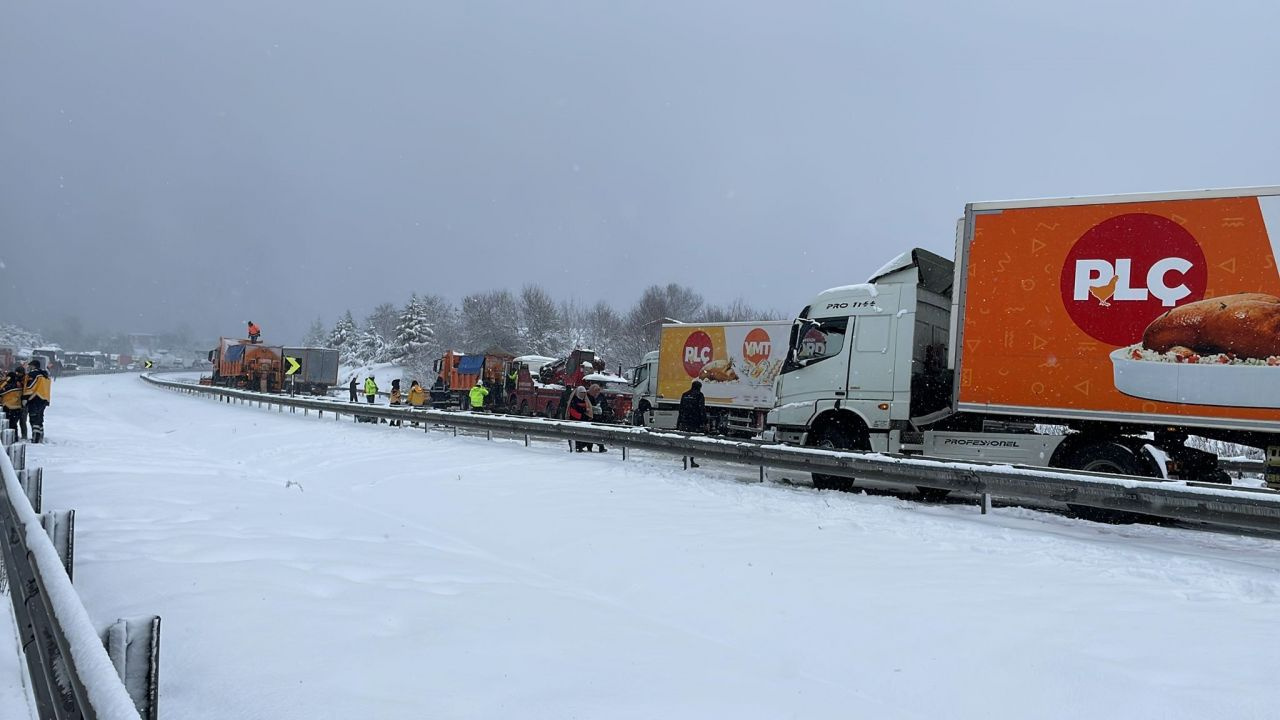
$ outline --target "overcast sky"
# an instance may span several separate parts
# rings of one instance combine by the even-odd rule
[[[348,307],[360,318],[381,300],[401,304],[414,291],[450,296],[538,281],[560,299],[607,300],[624,310],[649,283],[689,284],[715,303],[736,298],[792,314],[823,287],[858,282],[904,248],[919,246],[952,256],[955,220],[970,200],[1280,184],[1279,3],[1179,2],[664,2],[222,0],[217,2],[13,0],[0,6],[0,320],[50,329],[71,313],[93,328],[152,333],[186,324],[199,336],[236,335],[254,318],[272,341],[296,341],[317,315],[329,324]]]

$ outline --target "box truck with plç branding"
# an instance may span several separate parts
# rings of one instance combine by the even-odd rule
[[[664,324],[661,329],[659,350],[647,353],[642,363],[634,369],[632,403],[635,424],[664,429],[675,429],[681,395],[688,390],[694,380],[701,381],[711,432],[738,435],[755,435],[762,431],[766,414],[776,403],[774,384],[786,354],[788,335],[793,324],[789,321],[761,321],[690,324]]]
[[[1280,187],[969,204],[957,228],[956,263],[923,250],[909,251],[880,269],[867,283],[826,290],[805,307],[791,330],[786,361],[777,381],[778,405],[769,415],[770,436],[797,444],[1194,480],[1225,481],[1214,455],[1183,444],[1192,435],[1265,449],[1280,442]],[[1037,434],[1037,423],[1068,428],[1065,434]],[[814,478],[821,484],[845,484],[835,478]]]

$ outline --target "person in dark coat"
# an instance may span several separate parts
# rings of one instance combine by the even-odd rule
[[[685,432],[696,433],[704,432],[706,423],[705,398],[701,391],[701,382],[694,379],[690,389],[681,396],[677,424],[677,429]],[[694,468],[699,467],[693,457],[688,457],[689,466]]]
[[[358,386],[356,376],[352,375],[348,387],[350,397],[348,401],[354,403],[358,402]]]

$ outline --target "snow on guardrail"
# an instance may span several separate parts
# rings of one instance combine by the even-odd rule
[[[958,462],[909,456],[827,450],[742,440],[715,438],[626,426],[613,426],[549,419],[349,403],[330,399],[293,397],[158,379],[144,374],[141,379],[162,387],[263,405],[386,419],[413,420],[451,427],[536,437],[609,443],[629,448],[718,460],[738,464],[863,479],[908,486],[927,487],[1026,502],[1045,502],[1132,513],[1235,528],[1280,533],[1280,491],[1210,487],[1131,476],[971,462]]]

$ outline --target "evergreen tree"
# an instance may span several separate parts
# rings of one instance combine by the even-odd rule
[[[428,320],[426,307],[415,293],[401,312],[395,331],[395,344],[393,350],[393,359],[414,361],[433,350],[436,343],[435,333]]]
[[[324,347],[329,338],[329,334],[325,330],[321,320],[318,316],[312,323],[303,340],[303,347]]]
[[[351,364],[356,361],[356,343],[359,332],[350,311],[349,309],[338,321],[329,336],[328,343],[329,347],[339,350],[341,361],[345,364]]]

